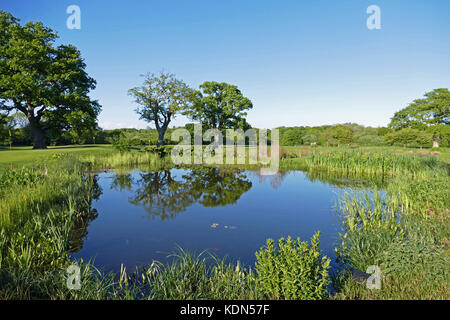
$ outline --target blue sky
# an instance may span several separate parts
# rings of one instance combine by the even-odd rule
[[[352,122],[374,126],[387,125],[393,113],[434,88],[450,88],[450,1],[444,0],[370,0],[328,0],[266,1],[262,0],[204,1],[174,1],[32,0],[0,0],[0,9],[11,13],[23,22],[38,20],[57,31],[60,37],[59,43],[74,44],[81,50],[89,75],[97,81],[97,89],[90,94],[104,107],[98,121],[105,128],[147,126],[134,111],[136,106],[127,94],[127,90],[142,83],[141,73],[169,71],[196,89],[204,81],[227,82],[238,86],[244,94],[253,101],[254,107],[248,114],[248,122],[256,127],[272,128],[277,126],[316,125]],[[81,8],[81,30],[68,30],[66,8],[73,3]],[[381,30],[369,30],[366,25],[368,5],[377,4],[381,10]],[[179,116],[172,124],[182,125],[189,120]]]

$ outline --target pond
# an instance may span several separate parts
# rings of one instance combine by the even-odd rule
[[[135,170],[128,172],[104,172],[96,175],[96,188],[92,204],[93,217],[79,237],[71,256],[87,261],[94,259],[95,265],[106,271],[118,271],[123,263],[128,270],[147,265],[156,260],[167,263],[167,256],[179,247],[192,252],[207,250],[234,262],[238,260],[245,265],[254,267],[255,252],[264,245],[267,238],[277,239],[289,236],[309,240],[316,231],[321,230],[321,251],[335,261],[334,249],[338,243],[338,235],[341,230],[341,223],[335,207],[338,195],[355,184],[362,188],[364,180],[340,179],[325,179],[300,171],[290,171],[271,176],[263,176],[257,171],[213,168],[203,168],[175,169],[150,172]]]

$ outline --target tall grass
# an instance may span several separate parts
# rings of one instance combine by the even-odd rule
[[[375,152],[366,152],[351,150],[353,151],[342,151],[326,153],[311,153],[305,161],[310,169],[319,169],[329,171],[338,171],[364,175],[404,175],[415,178],[422,177],[447,176],[449,171],[449,166],[440,162],[433,156],[422,156],[406,154],[398,154]]]
[[[337,250],[337,256],[344,266],[344,271],[335,279],[336,299],[449,299],[450,277],[450,271],[448,267],[448,259],[449,219],[445,216],[428,216],[426,219],[421,215],[408,214],[404,207],[399,207],[402,203],[398,198],[388,195],[378,196],[376,191],[371,198],[366,194],[362,196],[352,195],[341,199],[340,210],[343,217],[344,230],[341,236],[341,243]],[[363,271],[370,265],[376,265],[380,267],[383,275],[381,289],[376,290],[367,288],[365,283],[358,283],[353,280],[347,267],[351,267]],[[415,198],[411,197],[412,204]]]
[[[44,162],[36,167],[25,169],[17,169],[9,170],[1,174],[3,176],[14,177],[0,187],[0,195],[2,199],[0,206],[0,228],[7,229],[12,226],[21,227],[24,222],[40,214],[45,214],[53,208],[62,209],[73,207],[85,209],[90,200],[92,184],[90,180],[83,176],[83,166],[80,162],[69,156],[63,159]],[[23,175],[24,172],[28,174]]]
[[[89,164],[91,168],[96,169],[112,168],[144,166],[150,168],[157,168],[165,164],[168,164],[169,162],[168,158],[161,158],[157,153],[145,152],[132,151],[128,152],[115,152],[105,155],[100,156],[96,155],[88,155],[81,158],[81,159]]]

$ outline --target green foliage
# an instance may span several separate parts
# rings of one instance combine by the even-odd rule
[[[69,113],[65,114],[66,121],[67,127],[67,131],[71,138],[71,143],[76,144],[84,144],[93,137],[95,143],[95,137],[98,133],[98,129],[97,124],[94,118],[86,112],[78,110],[79,111],[73,111]]]
[[[145,77],[144,84],[140,87],[136,87],[129,90],[129,94],[139,106],[135,111],[140,115],[140,119],[154,123],[158,134],[158,145],[165,144],[164,136],[170,122],[177,114],[190,108],[193,104],[195,92],[180,80],[176,79],[174,75],[162,72],[158,75],[149,73]]]
[[[30,185],[37,183],[43,179],[46,174],[41,171],[28,168],[22,168],[20,169],[16,169],[0,171],[0,190],[6,187],[14,185],[19,185],[23,186]]]
[[[174,146],[151,146],[146,148],[145,147],[145,151],[151,152],[156,154],[160,156],[159,157],[163,158],[171,154],[173,147]]]
[[[288,237],[287,239],[281,238],[278,242],[278,248],[275,248],[273,239],[268,239],[266,246],[261,248],[256,254],[257,259],[256,266],[257,276],[256,280],[262,291],[271,299],[325,299],[327,296],[328,272],[330,261],[326,256],[320,258],[319,241],[320,232],[318,232],[311,238],[311,244],[302,242],[299,237],[296,241]]]
[[[392,202],[402,203],[401,204],[402,211],[411,214],[416,214],[425,218],[431,216],[438,215],[436,216],[445,215],[450,209],[450,199],[448,196],[448,189],[450,185],[450,177],[446,176],[436,177],[432,179],[426,178],[412,180],[404,177],[398,177],[388,185],[388,191]]]
[[[201,92],[197,92],[192,107],[185,110],[184,114],[197,121],[201,122],[205,128],[213,128],[222,129],[231,128],[236,129],[240,128],[245,130],[250,127],[245,120],[246,110],[252,109],[252,103],[248,98],[244,97],[240,90],[236,86],[225,83],[211,82],[207,81],[200,85]]]
[[[446,125],[450,124],[448,119],[450,112],[450,93],[448,89],[443,88],[439,88],[425,94],[425,98],[415,100],[407,107],[395,113],[395,114],[391,120],[389,127],[396,129],[408,128],[423,128],[431,125]]]
[[[433,146],[438,147],[439,145],[439,141],[444,138],[448,141],[449,132],[448,125],[450,124],[449,120],[450,108],[450,93],[448,89],[444,88],[439,88],[425,94],[425,98],[415,100],[405,108],[395,113],[391,120],[389,127],[397,130],[401,129],[410,128],[429,132],[433,140]]]
[[[303,143],[307,145],[313,144],[318,142],[318,139],[316,135],[311,134],[303,136]]]
[[[298,130],[294,128],[290,128],[282,132],[280,139],[280,145],[285,146],[301,145],[303,142],[302,135],[302,131]]]
[[[383,137],[376,135],[363,135],[355,138],[354,142],[359,145],[364,146],[380,146],[385,145],[385,141],[383,138]]]
[[[431,146],[432,135],[424,131],[419,130],[410,128],[405,128],[400,130],[389,133],[384,136],[385,141],[390,145],[414,146]]]
[[[100,107],[97,101],[92,101],[88,95],[89,91],[95,88],[96,83],[84,70],[86,66],[82,59],[79,51],[73,45],[60,45],[55,48],[56,33],[39,22],[29,22],[23,26],[19,24],[19,20],[8,13],[0,10],[0,41],[2,45],[0,49],[0,111],[9,112],[13,111],[22,112],[29,121],[34,139],[34,147],[39,149],[47,147],[44,138],[44,131],[53,128],[61,129],[67,126],[65,115],[72,111],[81,111],[94,121],[100,111]]]
[[[331,145],[348,144],[352,142],[353,138],[353,133],[352,129],[344,125],[335,125],[337,126],[333,126],[327,130],[324,134],[326,137],[326,141],[331,143]]]

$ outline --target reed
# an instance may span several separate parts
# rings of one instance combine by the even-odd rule
[[[444,163],[439,162],[434,156],[422,156],[406,154],[398,154],[378,152],[366,152],[355,150],[350,150],[346,151],[341,151],[326,153],[311,153],[305,161],[310,169],[317,169],[329,171],[337,171],[363,175],[385,175],[389,176],[404,175],[415,178],[424,177],[447,176],[449,172],[449,166]]]
[[[150,168],[157,168],[170,162],[167,158],[161,158],[158,154],[149,152],[130,151],[128,152],[114,152],[104,155],[100,156],[96,155],[89,155],[81,157],[81,159],[89,164],[90,168],[97,169],[131,167],[144,166]]]

